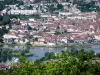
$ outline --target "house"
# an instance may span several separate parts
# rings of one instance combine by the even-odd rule
[[[45,36],[44,39],[45,39],[44,43],[47,45],[52,46],[56,45],[56,39],[57,41],[56,37],[50,36]]]
[[[72,13],[66,12],[59,12],[59,16],[64,15],[62,16],[67,16],[72,15]]]
[[[80,43],[78,44],[83,44],[87,42],[87,39],[78,38],[74,38],[74,43],[78,43],[76,44]]]
[[[21,33],[17,32],[19,33],[14,32],[16,30],[12,30],[14,31],[10,32],[9,33],[4,35],[3,38],[4,42],[9,43],[15,42],[16,43],[25,43],[29,41],[25,38],[23,37],[25,37],[25,33]]]
[[[98,57],[94,57],[93,60],[95,62],[100,62],[100,58]]]
[[[41,14],[41,17],[45,18],[49,17],[49,14]]]
[[[77,43],[83,44],[88,42],[88,35],[83,34],[79,35],[80,34],[74,34],[71,36],[71,40],[75,41],[73,42],[77,44],[79,44]]]
[[[68,38],[66,37],[58,37],[57,42],[60,44],[68,44]]]
[[[47,45],[51,46],[55,46],[56,44],[53,42],[48,42]]]
[[[99,41],[100,41],[100,33],[95,33],[94,36],[95,39]]]
[[[16,38],[17,39],[19,38],[15,35],[9,34],[5,34],[4,36],[3,34],[3,38],[4,42],[9,43],[10,42],[14,42]]]
[[[8,11],[8,14],[18,15],[19,14],[27,15],[31,15],[37,13],[37,10],[12,10],[12,9]]]
[[[26,38],[18,38],[13,41],[16,43],[20,43],[24,44],[30,41]]]
[[[3,64],[2,64],[0,64],[0,70],[5,70],[9,68],[5,65]]]

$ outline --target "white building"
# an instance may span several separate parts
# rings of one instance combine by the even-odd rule
[[[37,10],[12,10],[8,11],[8,14],[12,14],[17,15],[18,14],[27,15],[31,15],[37,13]]]

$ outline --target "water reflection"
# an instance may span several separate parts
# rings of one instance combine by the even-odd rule
[[[10,60],[11,61],[12,60],[11,51],[10,49],[6,49],[1,47],[0,50],[0,62],[7,62],[5,61]]]
[[[35,54],[35,57],[29,57],[29,59],[33,60],[38,59],[44,57],[46,52],[52,52],[57,53],[65,50],[63,49],[65,48],[52,48],[40,47],[42,48],[38,47],[34,47],[36,48],[30,48],[30,50],[29,51],[34,54]]]
[[[8,49],[11,50],[15,50],[13,51],[18,50],[25,50],[25,49],[29,50],[30,53],[33,53],[34,56],[31,56],[27,58],[31,61],[42,58],[43,57],[44,57],[46,52],[52,52],[56,53],[60,52],[64,50],[64,48],[55,48],[41,47],[37,47],[23,46],[13,46],[9,45],[5,45],[0,48],[2,48],[6,50]],[[14,60],[12,59],[16,57],[12,57],[9,61],[9,59],[4,60],[7,62],[10,61]]]
[[[96,53],[100,53],[100,45],[94,45],[96,46],[92,46],[92,48],[95,52]]]
[[[33,53],[34,55],[35,56],[31,56],[27,58],[31,61],[42,58],[43,57],[44,57],[46,52],[50,52],[57,53],[63,51],[65,51],[66,48],[56,48],[42,47],[37,47],[23,46],[13,46],[9,45],[5,45],[0,47],[2,48],[0,50],[1,50],[0,54],[1,53],[0,55],[2,55],[2,49],[8,50],[12,49],[10,50],[23,50],[28,49],[30,53]],[[14,60],[12,59],[16,57],[7,56],[9,57],[5,56],[0,56],[1,57],[2,57],[0,60],[2,62],[6,62],[4,63],[11,62],[15,62],[11,60]],[[100,53],[100,45],[96,45],[91,47],[96,53]],[[87,50],[89,50],[88,48]],[[5,55],[7,55],[6,53]],[[70,48],[69,47],[69,49],[70,49]]]

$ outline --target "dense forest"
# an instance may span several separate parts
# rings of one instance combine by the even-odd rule
[[[66,52],[62,52],[57,54],[56,55],[52,57],[51,55],[52,55],[52,53],[50,54],[46,53],[45,61],[37,60],[33,63],[32,63],[28,61],[25,58],[21,57],[20,58],[20,63],[13,64],[11,68],[11,69],[5,71],[1,70],[3,71],[0,71],[0,75],[100,75],[100,62],[97,62],[92,58],[96,57],[94,53],[95,52],[89,51],[91,52],[86,52],[82,49],[83,50],[77,51],[74,50],[70,51],[66,50]],[[51,56],[52,58],[50,58]]]

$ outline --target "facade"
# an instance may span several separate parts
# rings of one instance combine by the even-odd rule
[[[8,11],[8,14],[17,15],[21,14],[24,15],[30,15],[38,13],[37,12],[37,10],[12,10]]]

